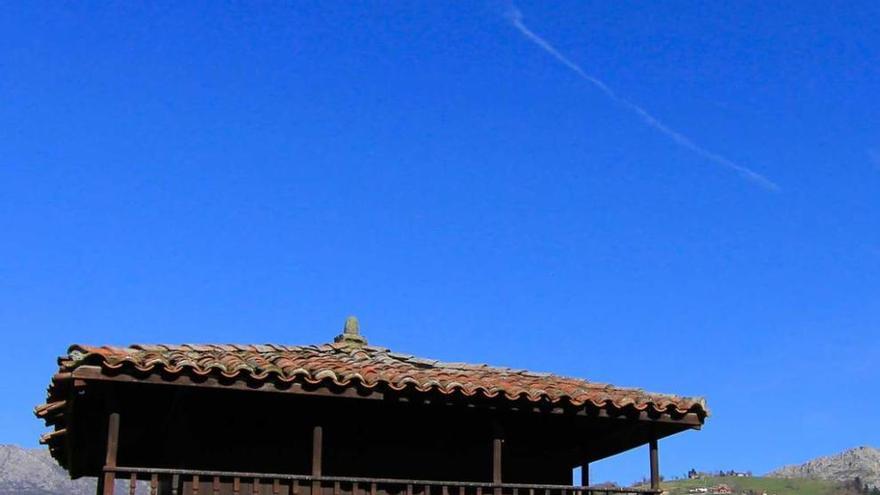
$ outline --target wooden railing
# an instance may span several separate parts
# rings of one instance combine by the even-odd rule
[[[105,479],[115,479],[107,493],[122,495],[658,495],[660,491],[651,489],[596,486],[584,486],[419,480],[300,475],[269,473],[235,472],[108,466],[104,468]]]

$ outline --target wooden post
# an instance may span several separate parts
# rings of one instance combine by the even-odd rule
[[[108,430],[105,462],[104,467],[116,468],[117,464],[117,457],[119,436],[120,416],[118,412],[113,412],[109,415],[108,422]],[[115,472],[111,471],[110,472],[104,471],[101,482],[98,487],[98,495],[114,495],[115,483]]]
[[[590,478],[589,473],[589,463],[584,462],[581,466],[581,486],[589,486],[590,483],[589,478]]]
[[[323,431],[322,426],[318,425],[313,426],[311,474],[314,477],[322,477],[322,458],[323,436]],[[321,491],[321,482],[317,480],[312,480],[312,486],[311,495],[319,495]]]
[[[495,425],[494,427],[492,443],[492,481],[494,485],[499,485],[503,482],[502,477],[502,455],[503,437],[501,429],[499,425]],[[502,491],[501,486],[496,486],[494,490],[494,495],[501,495]]]
[[[660,474],[659,467],[658,444],[657,439],[652,439],[649,444],[650,464],[650,472],[651,488],[654,490],[660,490]]]

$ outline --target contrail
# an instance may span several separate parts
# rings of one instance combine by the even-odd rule
[[[555,47],[524,24],[522,14],[516,7],[510,7],[506,15],[512,25],[524,36],[569,69],[601,91],[610,99],[636,114],[649,126],[665,135],[679,145],[710,161],[734,171],[746,179],[770,190],[776,191],[780,189],[778,185],[762,175],[723,156],[702,147],[683,134],[671,128],[638,105],[618,95],[602,81],[584,71],[581,66],[575,63],[558,51]]]

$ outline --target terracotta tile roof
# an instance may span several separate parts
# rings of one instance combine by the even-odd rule
[[[605,410],[632,410],[679,415],[695,413],[701,421],[709,414],[703,399],[652,393],[633,388],[623,388],[545,373],[483,365],[444,362],[397,353],[381,347],[370,346],[359,333],[356,319],[350,317],[343,332],[333,344],[302,346],[260,345],[135,345],[124,347],[72,345],[65,356],[59,357],[59,370],[53,377],[49,387],[47,403],[36,407],[35,414],[55,429],[41,438],[61,465],[66,467],[66,411],[75,372],[79,367],[90,366],[138,378],[155,374],[212,376],[263,382],[313,384],[334,384],[338,386],[399,391],[433,392],[466,397],[482,397],[581,406],[588,405]]]
[[[67,356],[59,359],[60,373],[68,373],[83,365],[92,365],[112,370],[171,374],[188,373],[265,381],[273,380],[314,384],[331,382],[344,387],[357,385],[368,388],[387,387],[396,391],[407,389],[421,392],[436,391],[444,394],[481,395],[489,398],[502,397],[512,400],[563,402],[578,406],[589,403],[598,408],[631,408],[681,414],[691,412],[704,415],[708,412],[703,399],[652,393],[632,388],[623,388],[545,373],[472,364],[442,362],[393,352],[384,348],[366,345],[351,345],[344,343],[305,346],[257,345],[134,345],[130,347],[96,347],[77,345],[71,347]],[[50,403],[42,408],[54,408],[51,396]]]
[[[68,457],[67,415],[78,368],[87,366],[142,380],[157,374],[226,378],[219,385],[241,379],[274,384],[291,383],[374,389],[382,391],[433,392],[452,396],[493,398],[549,404],[595,407],[600,410],[640,411],[650,413],[665,413],[680,417],[688,413],[695,414],[701,424],[708,414],[704,399],[651,393],[636,388],[623,388],[545,373],[483,365],[444,362],[397,353],[381,347],[370,346],[358,330],[357,318],[349,317],[344,330],[332,344],[301,346],[264,345],[135,345],[124,347],[74,345],[58,361],[59,369],[50,382],[47,403],[36,407],[34,413],[55,429],[41,438],[61,465],[67,467]]]

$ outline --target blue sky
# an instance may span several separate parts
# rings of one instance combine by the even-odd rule
[[[201,342],[319,343],[333,338],[347,314],[357,314],[370,342],[419,355],[538,369],[664,392],[706,396],[713,413],[705,429],[662,442],[661,463],[667,476],[698,468],[762,471],[862,444],[880,445],[877,421],[880,345],[880,4],[873,2],[519,2],[523,23],[581,70],[707,152],[758,173],[779,187],[767,188],[675,140],[558,60],[511,24],[506,3],[160,2],[14,2],[3,5],[0,23],[0,317],[5,356],[0,362],[0,442],[34,446],[43,428],[30,412],[42,400],[57,357],[70,343]],[[596,465],[594,478],[628,482],[647,473],[647,452],[638,451]]]

